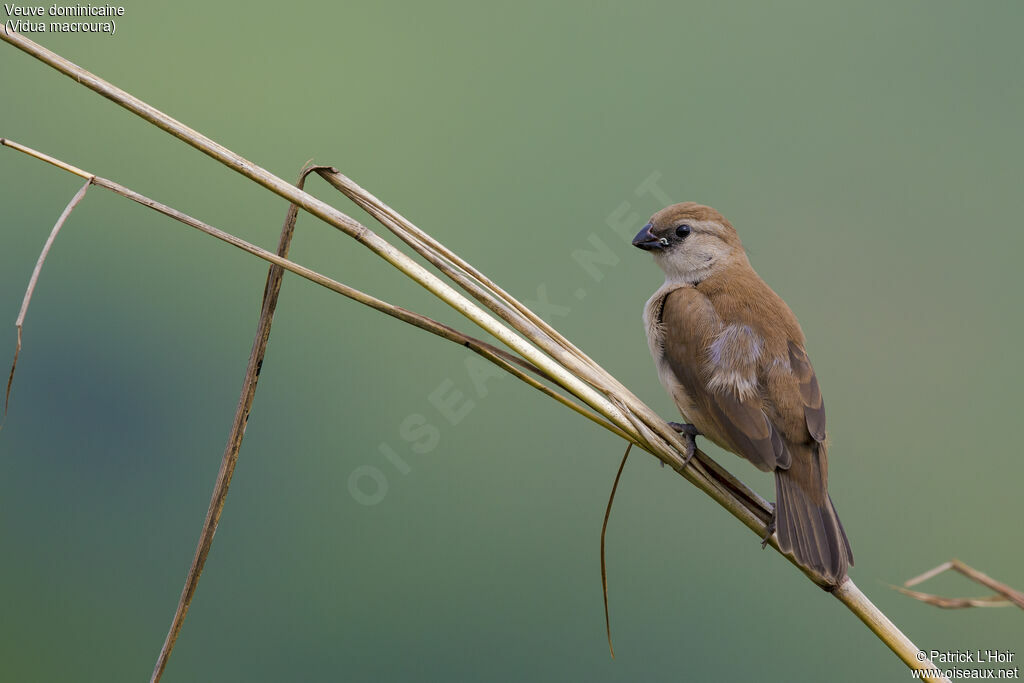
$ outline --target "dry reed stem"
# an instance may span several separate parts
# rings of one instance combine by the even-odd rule
[[[670,466],[717,502],[756,534],[763,535],[765,528],[765,510],[758,497],[738,495],[745,487],[732,476],[720,481],[714,474],[722,468],[705,466],[706,456],[694,459],[689,467],[683,467],[682,442],[663,420],[607,374],[576,362],[580,358],[565,347],[553,353],[559,360],[571,355],[564,365],[548,357],[403,253],[337,209],[302,191],[144,102],[17,33],[0,28],[0,38],[130,111],[351,236],[539,368],[542,373],[587,404],[628,435],[630,439]],[[854,613],[911,668],[921,670],[933,669],[931,662],[915,660],[917,649],[847,577],[839,587],[829,586],[830,591]],[[510,315],[519,325],[509,322],[530,341],[544,347],[551,338],[531,317]],[[784,556],[816,584],[828,586],[823,577],[797,564],[791,555]],[[925,676],[924,680],[947,680]],[[771,546],[778,551],[777,543],[772,539]],[[533,324],[522,324],[523,317]]]

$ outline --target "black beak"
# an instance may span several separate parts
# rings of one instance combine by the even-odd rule
[[[648,222],[632,240],[632,245],[639,248],[647,251],[654,250],[661,250],[667,243],[667,241],[663,241],[655,236],[652,231],[652,224]]]

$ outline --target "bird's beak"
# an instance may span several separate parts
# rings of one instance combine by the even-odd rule
[[[648,222],[632,240],[632,245],[641,249],[649,251],[652,250],[659,250],[665,247],[665,243],[654,235],[652,231],[652,224]]]

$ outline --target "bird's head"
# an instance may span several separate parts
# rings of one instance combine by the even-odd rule
[[[739,260],[746,258],[742,245],[733,226],[715,209],[692,202],[686,202],[669,206],[654,214],[631,242],[634,246],[652,253],[656,262],[669,280],[692,283],[701,281]]]

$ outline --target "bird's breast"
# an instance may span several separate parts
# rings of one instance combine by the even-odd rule
[[[650,352],[661,384],[685,417],[690,420],[695,411],[695,406],[692,398],[671,368],[665,354],[666,331],[662,319],[662,312],[666,298],[672,291],[686,285],[667,282],[652,295],[645,306],[643,318]]]

